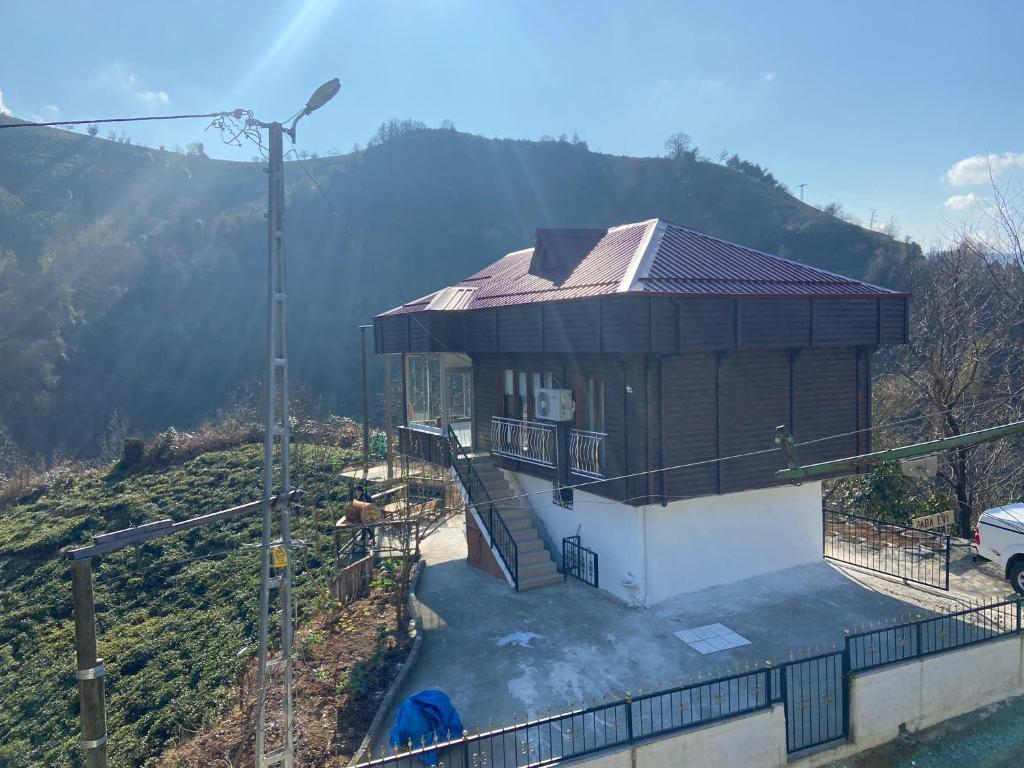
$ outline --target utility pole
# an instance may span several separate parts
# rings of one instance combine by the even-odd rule
[[[97,653],[94,594],[91,558],[72,562],[72,589],[74,608],[75,640],[77,665],[76,676],[78,680],[82,734],[80,743],[86,754],[86,768],[107,768],[107,739],[105,718],[104,667]]]
[[[806,183],[796,184],[800,191],[800,200],[803,201],[804,199],[804,189],[806,185]]]
[[[872,208],[870,218],[869,225],[869,229],[874,229],[874,225],[876,218],[877,208]]]
[[[319,87],[287,129],[279,122],[265,123],[252,119],[251,126],[268,129],[268,197],[267,370],[264,451],[263,523],[261,545],[261,579],[256,712],[255,765],[259,768],[276,765],[295,768],[295,751],[292,642],[293,638],[293,611],[291,590],[293,551],[290,524],[290,442],[287,349],[287,291],[284,243],[284,165],[283,138],[286,132],[294,144],[296,127],[300,119],[327,103],[341,88],[336,77]],[[267,743],[267,726],[272,672],[280,669],[280,710],[276,719],[280,744],[270,749]],[[280,658],[270,660],[269,645],[271,589],[277,589],[280,605]],[[280,443],[280,492],[279,539],[273,537],[274,440]]]
[[[367,363],[367,353],[366,330],[374,327],[371,325],[360,325],[361,339],[362,369],[363,424],[363,448],[364,480],[368,478],[369,468],[369,425],[368,421],[369,415],[369,397]]]
[[[385,386],[385,425],[387,444],[386,458],[387,466],[387,480],[393,479],[393,453],[392,449],[393,439],[393,405],[391,359],[391,355],[384,355],[384,366],[385,374],[384,378]]]

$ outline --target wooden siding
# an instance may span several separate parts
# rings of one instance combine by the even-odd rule
[[[662,418],[664,466],[675,466],[713,459],[718,456],[717,401],[717,357],[710,353],[693,353],[685,355],[665,357],[662,362]],[[715,463],[664,473],[664,493],[668,501],[687,497],[712,494],[718,492],[718,466]]]
[[[536,304],[506,308],[498,310],[497,324],[498,328],[497,339],[498,351],[505,353],[514,352],[533,352],[542,350],[542,304]]]
[[[858,382],[859,353],[854,349],[804,349],[794,358],[794,417],[791,429],[796,443],[828,436],[854,432],[859,428]],[[812,463],[832,458],[854,455],[857,451],[857,436],[852,433],[846,436],[798,448],[797,454],[802,464]]]
[[[491,417],[497,414],[499,409],[498,392],[501,371],[500,367],[490,360],[479,361],[474,359],[473,372],[473,405],[474,451],[487,452],[491,450]]]
[[[595,345],[598,338],[600,319],[600,310],[597,304],[590,302],[576,302],[572,303],[553,303],[543,305],[544,343],[543,349],[547,352],[569,353],[590,348]]]
[[[739,302],[739,329],[737,346],[742,348],[765,347],[794,347],[809,346],[811,342],[810,330],[811,326],[810,299],[744,299]]]
[[[375,320],[375,326],[381,327],[379,337],[381,345],[377,350],[378,353],[396,353],[409,351],[408,322],[408,317],[404,315],[382,317]]]
[[[497,314],[495,310],[487,310],[474,312],[459,313],[459,321],[463,324],[466,352],[493,352],[497,350]]]
[[[779,424],[791,424],[790,355],[786,350],[752,350],[727,356],[721,360],[719,376],[720,438],[720,456],[724,457],[772,448],[775,429]],[[720,492],[725,493],[775,484],[774,472],[786,465],[780,454],[773,452],[757,456],[720,462]]]
[[[907,320],[908,302],[906,298],[902,298],[879,300],[879,321],[880,331],[878,341],[880,345],[895,344],[903,344],[907,342]]]
[[[600,327],[601,331],[600,342],[600,351],[628,353],[648,351],[650,342],[650,303],[647,299],[639,297],[618,297],[600,300],[601,316]]]
[[[652,298],[650,302],[650,350],[653,352],[669,354],[674,353],[679,350],[679,335],[678,302],[671,300]]]
[[[736,336],[736,301],[729,299],[695,299],[679,301],[679,337],[680,351],[725,350],[734,348]]]
[[[815,299],[813,303],[813,346],[833,347],[873,346],[877,345],[878,333],[878,302],[853,299]]]

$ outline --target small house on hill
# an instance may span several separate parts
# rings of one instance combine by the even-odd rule
[[[781,485],[774,476],[786,460],[772,445],[776,426],[786,424],[797,442],[804,463],[864,453],[870,449],[872,354],[881,346],[906,342],[907,295],[731,243],[657,219],[602,229],[541,229],[532,247],[510,253],[462,282],[394,308],[374,319],[377,353],[402,355],[406,421],[401,434],[402,451],[455,466],[475,505],[467,524],[471,559],[522,589],[562,579],[556,569],[575,568],[581,545],[598,556],[600,588],[645,606],[680,593],[821,559],[822,523],[821,484]]]

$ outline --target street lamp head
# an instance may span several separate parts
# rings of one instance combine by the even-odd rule
[[[312,95],[309,99],[304,109],[304,114],[310,114],[324,105],[334,97],[340,89],[340,81],[337,77],[321,85]]]

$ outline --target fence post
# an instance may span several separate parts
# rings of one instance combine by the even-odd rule
[[[945,590],[949,591],[949,577],[950,555],[950,538],[947,534],[945,538]]]
[[[772,660],[766,660],[766,684],[765,688],[766,692],[766,704],[770,707],[773,700],[772,682],[773,670]]]
[[[850,694],[849,690],[851,675],[851,662],[849,648],[849,638],[847,638],[842,653],[842,696],[843,718],[843,737],[849,737],[849,727],[850,721],[849,708]]]
[[[626,714],[627,736],[628,742],[632,743],[634,739],[634,734],[632,710],[632,698],[631,693],[627,692],[625,700],[626,702]]]
[[[923,634],[924,636],[923,627],[924,623],[921,619],[916,622],[916,652],[915,656],[919,657],[922,656],[923,646]]]
[[[1016,615],[1016,629],[1017,633],[1021,633],[1022,623],[1022,602],[1020,597],[1015,597]]]
[[[469,755],[469,735],[468,730],[464,730],[462,734],[462,744],[463,766],[464,768],[468,768],[470,766]]]

